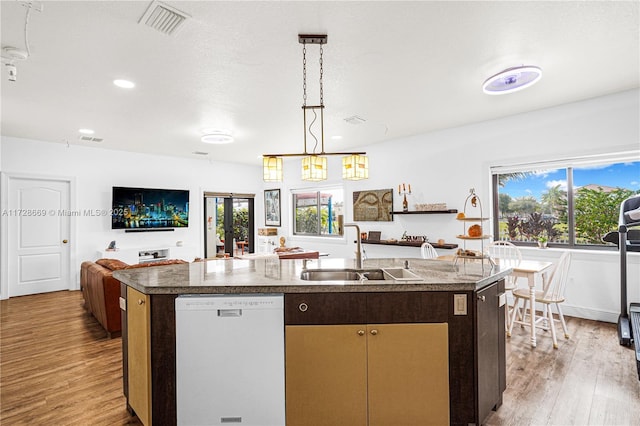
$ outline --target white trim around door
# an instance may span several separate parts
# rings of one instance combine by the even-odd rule
[[[3,236],[0,240],[0,299],[34,292],[79,289],[76,264],[76,239],[75,202],[75,178],[55,176],[48,176],[2,172],[0,176],[0,232]]]

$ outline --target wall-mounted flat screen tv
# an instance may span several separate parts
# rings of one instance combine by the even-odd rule
[[[157,230],[187,227],[189,214],[189,190],[184,190],[118,187],[113,187],[112,196],[112,229],[139,230]]]

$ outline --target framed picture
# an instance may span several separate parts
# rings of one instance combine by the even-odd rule
[[[385,189],[381,190],[353,191],[353,215],[354,221],[393,221],[393,215],[391,214],[393,206],[393,189]]]
[[[271,190],[265,190],[264,193],[265,219],[265,226],[281,226],[281,208],[280,193],[280,189],[273,189]]]

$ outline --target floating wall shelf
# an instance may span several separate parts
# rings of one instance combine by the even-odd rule
[[[392,214],[395,215],[402,215],[423,214],[453,214],[458,213],[458,209],[448,209],[448,210],[426,211],[393,211]]]
[[[383,245],[396,246],[417,247],[421,247],[423,241],[387,241],[383,240],[377,241],[373,241],[363,240],[361,244],[370,244]],[[439,244],[435,242],[429,242],[434,248],[449,249],[454,249],[458,247],[458,244],[450,243]]]

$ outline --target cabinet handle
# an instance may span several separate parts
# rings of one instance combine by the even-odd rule
[[[146,302],[144,300],[140,299],[139,298],[137,302],[139,306],[140,305],[142,305]]]
[[[308,306],[307,304],[303,302],[304,303],[300,303],[298,309],[302,312],[306,312],[308,310]]]
[[[479,300],[483,302],[484,302],[486,298],[485,297],[484,295],[478,295],[477,298]]]
[[[378,330],[374,329],[369,332],[373,335],[377,335],[378,334]]]
[[[357,334],[360,336],[364,336],[365,335],[365,331],[363,330],[358,330]]]

